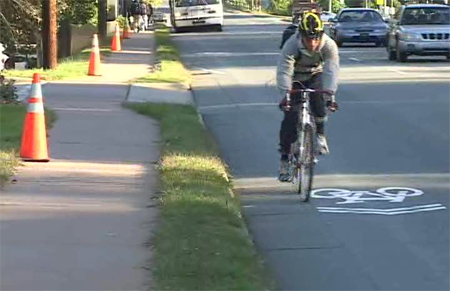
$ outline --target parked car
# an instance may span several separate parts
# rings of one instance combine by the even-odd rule
[[[443,55],[450,59],[450,7],[445,5],[429,4],[415,4],[413,5],[403,6],[396,14],[390,22],[390,29],[388,35],[388,41],[387,50],[389,60],[396,60],[400,62],[405,62],[410,55],[422,55],[426,56],[437,55]]]
[[[326,12],[320,12],[320,17],[323,22],[329,22],[329,20],[336,17],[336,14],[334,13],[324,11]]]
[[[334,19],[330,19],[331,24],[330,27],[330,35],[336,42],[338,46],[342,46],[342,44],[346,42],[353,43],[374,43],[378,46],[385,45],[386,41],[386,37],[388,30],[388,26],[383,19],[380,13],[374,9],[358,8],[345,8],[347,9],[342,9]]]
[[[156,23],[162,23],[166,24],[168,19],[168,15],[170,14],[170,8],[168,7],[159,7],[155,9],[154,10],[153,16],[153,21]]]

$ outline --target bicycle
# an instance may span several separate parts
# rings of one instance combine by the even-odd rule
[[[297,127],[297,140],[291,144],[291,150],[288,158],[289,168],[289,172],[294,189],[300,196],[300,200],[303,202],[308,202],[310,197],[314,174],[314,167],[319,160],[315,157],[319,154],[319,150],[316,145],[316,124],[310,106],[310,94],[315,93],[326,94],[330,94],[329,91],[312,89],[304,88],[306,89],[292,89],[286,97],[287,104],[291,104],[291,94],[296,93],[300,93],[300,98],[296,98],[291,106],[301,105],[299,112],[299,121]],[[331,112],[337,110],[336,106]]]

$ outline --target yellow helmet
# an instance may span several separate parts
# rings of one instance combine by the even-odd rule
[[[302,17],[301,22],[300,20],[299,30],[302,35],[308,38],[317,39],[318,39],[323,35],[324,31],[324,27],[323,23],[320,18],[316,13],[312,12],[306,12]]]

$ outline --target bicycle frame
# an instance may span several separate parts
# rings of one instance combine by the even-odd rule
[[[296,187],[296,192],[300,194],[300,200],[306,203],[309,199],[314,173],[314,167],[317,162],[318,149],[315,145],[316,131],[317,129],[315,119],[311,110],[310,98],[312,93],[328,93],[322,90],[306,89],[293,89],[286,97],[288,103],[295,107],[296,107],[299,102],[300,107],[298,111],[297,139],[291,146],[291,151],[289,156],[290,172],[292,178],[291,182]],[[299,100],[291,100],[291,93],[299,93]]]
[[[310,94],[317,91],[310,89],[295,89],[290,91],[291,93],[300,92],[300,100],[298,101],[300,104],[300,110],[298,111],[299,117],[298,115],[297,134],[297,139],[295,143],[297,143],[300,150],[299,154],[301,155],[304,148],[300,141],[302,140],[304,131],[307,126],[311,126],[313,131],[313,135],[315,136],[316,130],[316,124],[313,116],[311,111],[310,102]],[[290,95],[288,95],[287,100],[291,103]]]
[[[298,136],[297,141],[301,141],[302,140],[304,131],[307,125],[311,126],[313,130],[313,134],[315,137],[316,129],[316,124],[313,116],[312,115],[310,104],[310,96],[311,92],[307,91],[302,91],[301,94],[301,108],[299,111],[299,117],[297,127]],[[302,154],[303,146],[304,145],[300,145],[300,154]]]

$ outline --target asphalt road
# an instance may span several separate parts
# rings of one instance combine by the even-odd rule
[[[229,166],[236,188],[240,192],[245,216],[251,233],[258,248],[267,260],[282,290],[449,290],[449,284],[449,130],[450,63],[442,58],[411,58],[410,62],[403,64],[388,61],[385,49],[368,45],[346,46],[340,49],[341,61],[340,89],[337,95],[342,110],[330,117],[327,129],[331,154],[321,159],[316,169],[315,192],[309,204],[300,203],[290,186],[276,182],[278,163],[278,131],[282,116],[276,105],[278,93],[275,87],[275,68],[282,31],[287,24],[274,17],[255,16],[240,14],[227,14],[223,33],[202,31],[172,35],[182,53],[183,60],[194,73],[193,88],[196,104],[206,123],[219,143],[222,154]]]

